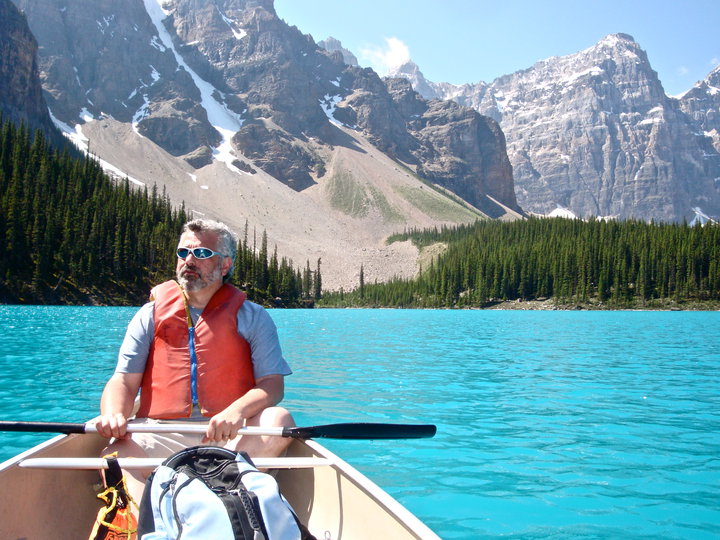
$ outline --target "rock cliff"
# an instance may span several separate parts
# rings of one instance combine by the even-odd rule
[[[26,19],[10,0],[0,0],[0,96],[0,109],[3,119],[18,123],[22,122],[31,129],[40,129],[46,132],[50,140],[59,141],[59,135],[51,121],[42,92],[37,62],[37,43],[28,26]]]
[[[717,70],[679,101],[666,95],[644,52],[630,35],[609,35],[594,46],[576,54],[544,60],[525,70],[501,77],[491,82],[457,86],[428,82],[414,64],[405,65],[397,75],[406,76],[426,97],[452,99],[497,120],[506,136],[509,157],[513,167],[518,202],[525,210],[546,214],[562,207],[581,217],[600,216],[677,221],[692,219],[698,210],[716,216],[720,214],[720,194],[717,144],[718,112]]]

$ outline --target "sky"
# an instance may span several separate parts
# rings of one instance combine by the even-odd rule
[[[500,76],[531,67],[536,62],[551,57],[572,54],[592,46],[608,34],[621,33],[630,34],[645,51],[668,95],[679,95],[688,90],[720,63],[720,0],[715,0],[453,0],[274,0],[278,16],[305,34],[311,34],[316,42],[331,36],[337,39],[357,57],[361,67],[371,67],[384,76],[389,68],[411,58],[429,81],[459,84],[491,81]]]

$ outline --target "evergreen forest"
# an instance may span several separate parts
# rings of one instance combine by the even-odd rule
[[[660,224],[632,221],[531,218],[515,222],[481,221],[467,226],[408,232],[394,236],[389,241],[411,240],[420,249],[439,244],[445,246],[444,252],[435,258],[413,279],[395,279],[387,283],[365,283],[361,266],[359,287],[349,292],[324,293],[320,306],[369,306],[434,308],[451,307],[486,307],[505,301],[543,300],[552,298],[555,304],[565,307],[620,308],[657,308],[688,307],[717,309],[720,303],[720,225]]]
[[[17,126],[0,118],[0,297],[0,303],[135,305],[145,302],[153,285],[174,277],[176,259],[174,253],[182,225],[189,217],[184,207],[174,208],[165,194],[132,185],[127,179],[117,182],[106,175],[96,160],[80,154],[72,148],[55,149],[39,131],[33,134],[23,125]],[[277,251],[269,256],[265,232],[257,247],[254,234],[250,242],[246,225],[244,238],[239,240],[233,281],[247,290],[250,299],[266,305],[298,306],[312,304],[319,295],[321,280],[319,259],[316,268],[295,269],[290,261],[278,258]]]

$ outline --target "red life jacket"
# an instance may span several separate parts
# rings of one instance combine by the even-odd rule
[[[151,293],[154,300],[154,335],[141,386],[140,407],[136,416],[163,419],[190,417],[192,413],[194,377],[198,403],[203,416],[214,416],[255,386],[250,347],[248,343],[237,331],[237,314],[247,295],[229,284],[224,284],[212,297],[193,328],[185,296],[177,281],[168,281],[155,287]],[[191,333],[194,342],[195,360],[190,345]]]

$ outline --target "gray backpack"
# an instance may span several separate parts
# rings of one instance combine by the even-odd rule
[[[180,451],[163,462],[147,480],[140,507],[138,538],[145,540],[173,539],[192,540],[308,540],[314,538],[299,522],[291,507],[280,493],[277,483],[271,475],[258,471],[247,454],[210,446],[197,446]]]

